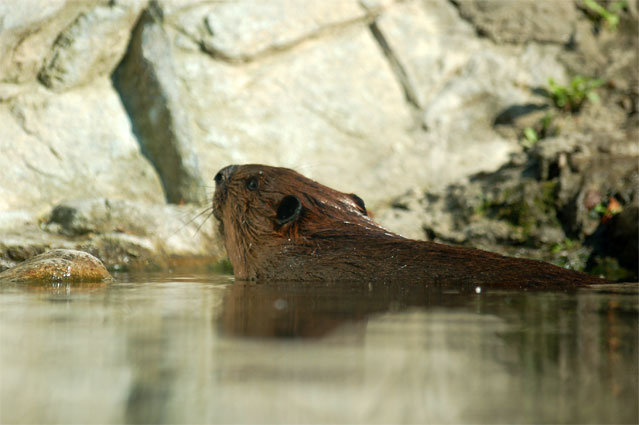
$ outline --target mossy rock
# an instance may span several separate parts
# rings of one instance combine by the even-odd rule
[[[554,228],[561,229],[561,225],[557,217],[556,203],[557,187],[557,181],[545,181],[541,182],[529,180],[487,194],[483,201],[476,206],[474,210],[475,214],[491,219],[505,221],[513,227],[513,232],[518,234],[522,243],[531,242],[531,239],[539,239],[539,230],[543,228]]]
[[[36,284],[53,283],[84,283],[107,282],[113,279],[101,261],[88,253],[82,251],[63,249],[54,249],[34,257],[0,273],[0,283],[32,283]]]

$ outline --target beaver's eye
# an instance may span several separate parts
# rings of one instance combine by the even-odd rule
[[[257,189],[258,187],[258,179],[255,177],[250,177],[246,182],[246,186],[249,190],[253,191]]]

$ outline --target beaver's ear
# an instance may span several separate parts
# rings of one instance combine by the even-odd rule
[[[288,223],[297,219],[301,213],[302,207],[301,201],[297,197],[293,195],[288,195],[283,198],[280,202],[277,209],[277,214],[276,218],[279,225],[282,225]]]
[[[367,212],[364,201],[358,196],[355,194],[350,194],[351,199],[352,199],[359,208],[361,213],[364,215],[367,215]]]

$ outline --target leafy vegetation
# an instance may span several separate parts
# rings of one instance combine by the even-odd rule
[[[570,239],[566,239],[562,241],[562,242],[554,244],[551,248],[551,253],[556,254],[563,252],[561,251],[566,251],[574,249],[579,244],[574,241]]]
[[[524,140],[521,144],[526,148],[530,148],[536,144],[539,141],[540,137],[537,131],[531,127],[526,127],[524,130]]]
[[[550,93],[550,98],[555,106],[560,109],[569,111],[575,113],[579,111],[586,100],[595,103],[599,101],[599,97],[595,90],[597,88],[603,84],[603,80],[598,78],[594,78],[577,75],[570,81],[569,85],[565,86],[557,84],[552,78],[549,78]]]
[[[557,126],[553,124],[554,116],[552,113],[546,113],[538,123],[533,127],[526,127],[524,131],[522,144],[524,148],[529,149],[533,147],[539,140],[548,137],[556,136],[559,132],[559,130]]]
[[[233,273],[233,268],[228,258],[223,258],[213,265],[211,266],[211,270],[216,273],[223,274],[227,274],[232,275]]]
[[[559,85],[553,78],[549,78],[548,83],[549,87],[546,91],[546,95],[554,108],[560,112],[569,112],[573,114],[578,113],[587,101],[597,103],[600,99],[596,89],[604,83],[603,79],[577,75],[570,80],[569,85]],[[547,112],[538,122],[531,126],[524,129],[521,143],[524,148],[529,149],[533,147],[539,140],[558,135],[560,130],[558,126],[553,123],[556,117],[556,112]]]
[[[614,32],[617,30],[620,20],[619,12],[628,5],[625,0],[615,1],[607,8],[606,8],[594,0],[583,0],[584,4],[591,14],[596,20],[605,22],[605,23],[609,30]]]
[[[512,226],[514,231],[520,239],[520,243],[527,244],[531,242],[530,238],[539,227],[544,226],[556,227],[560,225],[556,217],[555,199],[558,185],[556,181],[545,181],[532,185],[528,183],[522,183],[512,187],[506,188],[497,193],[482,197],[473,211],[474,214],[502,221]]]

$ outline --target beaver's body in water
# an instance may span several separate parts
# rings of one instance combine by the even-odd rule
[[[350,280],[419,282],[429,284],[443,284],[506,287],[555,287],[568,288],[606,282],[593,276],[561,268],[544,262],[509,257],[475,249],[450,246],[433,242],[411,240],[390,232],[374,222],[367,214],[363,200],[355,195],[339,192],[311,180],[292,170],[261,165],[233,165],[222,169],[216,176],[216,189],[213,204],[214,215],[220,222],[220,228],[236,278],[244,280],[306,280],[325,281]]]

